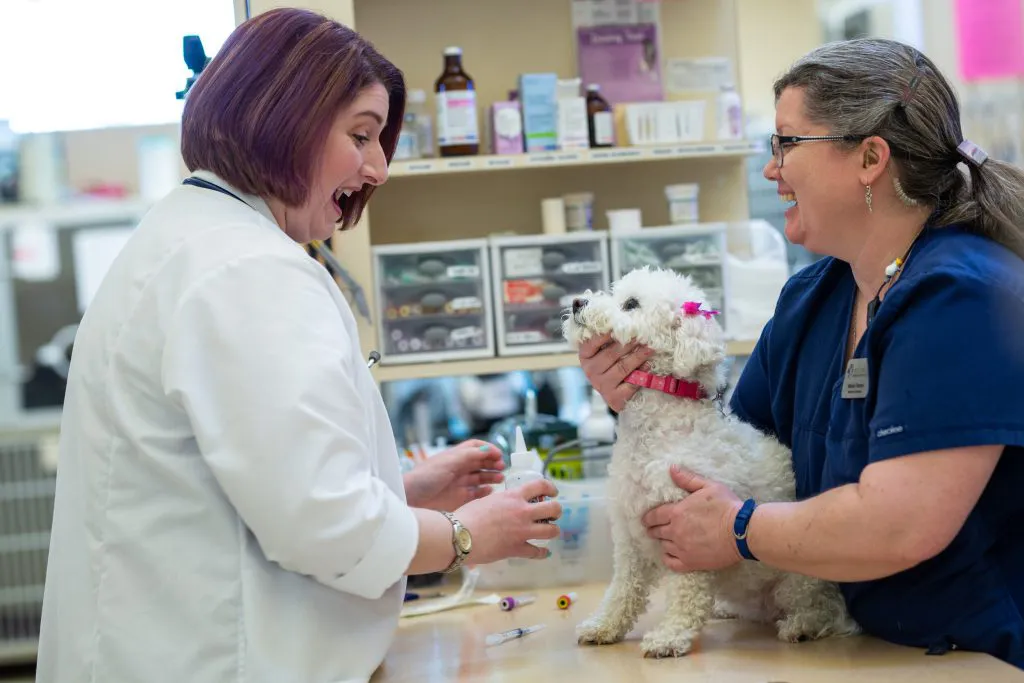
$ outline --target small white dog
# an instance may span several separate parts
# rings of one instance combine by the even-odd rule
[[[649,592],[667,576],[667,610],[661,623],[643,637],[641,648],[647,657],[681,656],[688,653],[707,620],[728,605],[733,616],[776,624],[779,639],[791,642],[858,633],[860,628],[849,616],[836,584],[746,561],[720,572],[671,573],[663,566],[658,542],[648,537],[640,519],[650,508],[687,496],[671,479],[669,468],[674,463],[727,486],[742,499],[752,498],[759,503],[795,500],[795,479],[789,450],[772,438],[720,410],[713,399],[724,382],[722,364],[726,351],[721,327],[704,305],[705,295],[689,278],[668,270],[644,268],[632,271],[612,286],[612,293],[590,292],[576,299],[563,325],[563,334],[574,348],[590,337],[608,333],[618,342],[638,341],[655,352],[645,367],[629,381],[648,385],[630,399],[619,417],[617,438],[609,467],[609,510],[614,548],[614,575],[599,610],[577,628],[579,643],[606,644],[622,640],[646,609]]]

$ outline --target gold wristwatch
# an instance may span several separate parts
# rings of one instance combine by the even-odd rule
[[[472,537],[468,529],[450,512],[442,511],[442,513],[451,523],[453,528],[452,543],[455,550],[455,557],[452,562],[442,573],[451,573],[460,568],[472,549]]]

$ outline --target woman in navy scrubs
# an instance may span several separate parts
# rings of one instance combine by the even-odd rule
[[[958,648],[989,653],[1024,669],[1024,203],[1024,173],[992,158],[963,138],[955,92],[933,63],[913,48],[891,41],[868,39],[828,44],[806,55],[775,83],[777,132],[771,139],[773,155],[763,172],[792,207],[786,212],[786,238],[826,257],[790,278],[730,401],[733,413],[792,447],[798,503],[743,501],[722,485],[689,472],[673,472],[674,481],[691,494],[681,502],[654,508],[643,519],[650,535],[661,541],[666,566],[675,571],[710,570],[750,560],[839,582],[852,614],[869,634],[936,653]],[[589,380],[616,410],[638,389],[621,381],[644,360],[642,348],[610,344],[606,337],[580,349],[580,360]]]

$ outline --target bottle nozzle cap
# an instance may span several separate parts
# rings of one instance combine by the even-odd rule
[[[457,46],[450,46],[445,48],[443,52],[444,56],[458,56],[462,55],[462,48]]]
[[[526,469],[539,471],[543,471],[543,464],[535,450],[527,449],[521,427],[517,424],[516,428],[515,445],[515,449],[510,455],[510,463],[513,468],[518,469]]]

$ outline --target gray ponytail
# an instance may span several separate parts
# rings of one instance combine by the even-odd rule
[[[959,224],[965,229],[997,241],[1024,258],[1024,171],[1006,163],[992,159],[977,160],[957,151],[963,139],[958,100],[953,89],[931,60],[909,45],[886,39],[859,39],[822,45],[799,60],[774,85],[776,99],[789,87],[803,88],[807,116],[814,122],[830,127],[832,133],[862,136],[877,135],[887,140],[892,151],[893,174],[898,196],[906,202],[916,202],[934,209],[931,225],[940,226]]]
[[[937,225],[947,225],[958,223],[971,226],[972,231],[999,242],[1024,258],[1024,173],[1021,169],[1002,161],[987,159],[981,166],[967,164],[970,171],[970,181],[962,183],[947,209],[940,214]]]

